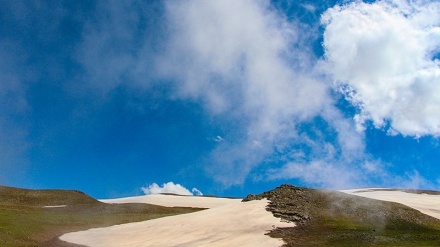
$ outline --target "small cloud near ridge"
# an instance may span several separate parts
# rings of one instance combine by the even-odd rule
[[[157,185],[159,184],[153,183],[146,187],[142,187],[141,190],[147,195],[159,194],[166,193],[176,194],[180,195],[201,196],[204,194],[201,191],[194,187],[191,191],[186,188],[178,183],[176,184],[173,182],[167,182],[169,183],[165,183],[161,186]]]

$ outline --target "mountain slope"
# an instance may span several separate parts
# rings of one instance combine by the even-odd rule
[[[108,204],[100,202],[82,192],[66,190],[29,190],[2,186],[0,189],[0,246],[5,247],[48,246],[52,247],[65,246],[75,246],[61,242],[56,238],[64,233],[83,230],[91,228],[109,226],[119,224],[142,221],[167,216],[198,211],[201,209],[184,208],[180,207],[170,208],[155,205],[135,203],[123,204]],[[57,205],[66,205],[62,207],[44,207],[47,206],[55,206]]]
[[[350,195],[341,192],[301,188],[289,185],[283,185],[273,190],[259,195],[250,195],[244,200],[251,200],[267,198],[271,201],[267,209],[277,217],[298,223],[296,228],[277,228],[268,235],[275,237],[282,237],[286,242],[286,246],[440,246],[440,220],[421,213],[411,208],[397,203],[381,201]]]

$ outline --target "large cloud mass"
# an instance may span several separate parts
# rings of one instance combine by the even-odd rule
[[[376,127],[390,126],[390,133],[400,133],[404,135],[418,136],[429,135],[440,136],[440,63],[438,59],[438,54],[440,50],[440,3],[436,2],[417,1],[409,3],[405,1],[380,1],[370,4],[359,2],[354,2],[344,6],[337,6],[328,10],[322,17],[322,22],[325,26],[324,41],[327,68],[351,102],[360,108],[360,112],[355,118],[359,129],[363,129],[367,120],[371,120]]]
[[[192,0],[188,1],[169,1],[166,10],[167,21],[169,28],[169,41],[166,46],[167,50],[161,60],[160,70],[162,75],[177,82],[177,97],[201,102],[211,114],[223,120],[235,130],[225,134],[224,139],[212,153],[207,170],[218,181],[228,186],[242,183],[249,172],[277,149],[282,150],[284,145],[298,138],[296,123],[307,121],[320,114],[331,102],[328,92],[329,86],[314,77],[310,63],[314,58],[303,49],[297,48],[302,39],[307,39],[307,35],[298,33],[298,29],[294,23],[289,22],[271,6],[269,1],[201,1]]]

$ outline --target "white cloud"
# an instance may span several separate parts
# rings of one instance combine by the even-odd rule
[[[216,137],[212,139],[216,142],[221,142],[225,140],[220,136],[216,136]]]
[[[387,164],[377,160],[372,160],[365,159],[356,161],[351,163],[346,160],[337,160],[338,157],[331,158],[331,155],[327,155],[320,159],[319,157],[311,161],[288,162],[279,168],[272,168],[267,171],[267,177],[272,180],[283,179],[297,179],[304,182],[310,186],[314,186],[333,189],[345,189],[359,187],[368,187],[377,186],[393,188],[404,188],[415,189],[419,188],[432,189],[439,189],[438,185],[427,180],[416,170],[402,174],[391,174],[386,170],[391,164]]]
[[[141,188],[143,192],[147,195],[154,194],[169,193],[181,195],[203,195],[203,193],[199,190],[196,188],[192,188],[192,192],[187,189],[181,185],[179,184],[175,184],[172,182],[167,182],[169,183],[165,183],[161,186],[155,183],[150,184],[148,187],[143,187]]]
[[[370,182],[372,177],[383,182],[383,176],[387,175],[383,168],[383,164],[370,158],[365,152],[363,135],[355,131],[354,125],[347,120],[342,118],[337,111],[332,113],[322,114],[328,117],[327,120],[331,128],[338,132],[337,140],[333,141],[327,141],[326,139],[330,133],[324,128],[313,130],[313,133],[302,133],[295,141],[302,147],[295,151],[289,159],[279,167],[273,167],[267,170],[266,175],[269,180],[288,179],[297,179],[309,185],[337,189],[364,186]]]
[[[366,121],[371,120],[377,129],[383,127],[389,122],[391,129],[390,134],[396,131],[404,135],[418,136],[429,135],[440,136],[440,130],[440,67],[440,62],[432,57],[440,52],[440,2],[410,1],[395,1],[380,1],[370,4],[359,2],[355,2],[342,6],[336,6],[326,11],[322,17],[322,22],[325,26],[324,41],[326,59],[325,64],[327,71],[343,89],[349,101],[360,109],[360,113],[355,117],[359,130],[363,129]]]
[[[203,193],[199,190],[197,188],[193,188],[191,191],[193,195],[199,196],[203,196]]]
[[[269,170],[269,179],[285,179],[298,178],[310,185],[317,186],[321,186],[327,188],[333,188],[337,189],[355,187],[359,186],[363,181],[359,181],[365,176],[359,176],[360,174],[356,170],[341,164],[330,162],[323,160],[314,160],[310,162],[292,162],[285,164],[282,168],[278,169]]]
[[[149,84],[166,82],[164,95],[183,101],[190,100],[202,105],[209,116],[209,122],[222,128],[222,135],[209,139],[216,142],[216,147],[205,160],[205,168],[207,175],[226,187],[243,184],[250,174],[275,155],[284,156],[275,163],[308,165],[308,162],[318,162],[335,170],[362,169],[358,166],[337,166],[333,163],[356,163],[365,158],[364,135],[355,131],[352,119],[347,119],[334,106],[334,100],[329,93],[332,85],[321,78],[314,69],[314,62],[318,60],[312,53],[309,43],[319,35],[308,29],[297,28],[304,25],[289,21],[266,0],[218,1],[185,0],[181,1],[165,1],[164,18],[159,18],[167,23],[156,27],[160,37],[167,37],[160,47],[162,52],[157,57],[147,49],[153,44],[148,40],[136,46],[137,39],[132,34],[142,19],[136,7],[140,3],[135,1],[106,5],[104,14],[86,30],[78,55],[89,79],[96,86],[111,89],[124,83],[147,88]],[[335,140],[326,140],[327,133],[321,133],[319,137],[310,136],[301,129],[303,124],[313,124],[314,118],[322,118],[336,134]],[[314,11],[312,5],[303,5],[310,11]],[[327,148],[333,152],[322,152],[322,147]],[[283,178],[299,177],[291,175]],[[131,13],[129,18],[124,13]],[[347,176],[347,181],[354,176]],[[110,51],[105,47],[113,47]],[[302,177],[310,176],[310,172]]]
[[[234,127],[223,137],[231,141],[219,143],[209,159],[208,173],[225,185],[241,184],[249,172],[260,163],[277,148],[297,137],[296,124],[305,121],[309,121],[332,103],[328,94],[329,86],[314,77],[313,69],[309,63],[315,59],[298,47],[300,36],[294,23],[289,22],[278,12],[273,9],[269,1],[236,1],[232,0],[218,1],[207,1],[187,0],[187,1],[167,1],[166,15],[169,28],[169,40],[166,46],[167,50],[160,59],[159,72],[165,77],[176,81],[177,89],[176,98],[189,99],[202,103],[210,114]],[[307,40],[307,34],[301,32],[301,39]]]
[[[301,4],[301,6],[305,9],[310,12],[314,12],[316,11],[316,7],[312,4]]]

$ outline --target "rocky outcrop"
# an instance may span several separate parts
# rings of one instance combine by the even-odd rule
[[[406,246],[409,242],[413,246],[440,246],[440,220],[431,217],[401,204],[359,197],[336,191],[302,188],[285,184],[273,190],[257,195],[250,195],[242,201],[257,200],[266,198],[270,201],[266,209],[282,220],[296,223],[296,227],[276,228],[267,234],[272,237],[281,238],[285,241],[285,246],[371,246],[375,245],[386,246]]]
[[[272,212],[274,216],[282,219],[289,222],[303,223],[311,219],[311,214],[309,206],[312,199],[312,195],[309,189],[302,188],[287,184],[283,184],[275,189],[258,195],[249,194],[243,201],[260,200],[266,197],[270,202],[266,209],[271,212]]]

